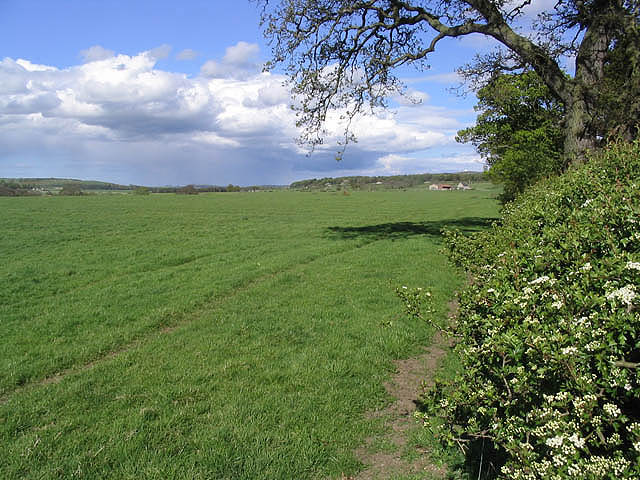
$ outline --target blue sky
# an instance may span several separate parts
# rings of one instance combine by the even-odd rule
[[[330,136],[327,149],[309,155],[295,144],[296,131],[282,74],[261,72],[260,64],[269,59],[269,50],[260,32],[257,6],[246,0],[123,1],[119,0],[0,0],[0,177],[68,177],[148,185],[205,184],[285,184],[304,178],[346,175],[382,175],[483,169],[481,160],[472,147],[454,142],[455,131],[474,123],[473,96],[461,99],[446,90],[456,84],[454,70],[489,43],[479,36],[448,42],[429,60],[433,68],[425,72],[402,71],[410,90],[424,101],[417,106],[398,101],[392,111],[359,121],[355,128],[359,143],[349,146],[341,163],[334,160],[335,146]]]

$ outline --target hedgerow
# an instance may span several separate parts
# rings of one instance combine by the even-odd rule
[[[441,418],[438,435],[447,444],[465,446],[477,439],[484,439],[500,452],[501,463],[496,476],[509,479],[612,478],[640,478],[640,383],[637,376],[640,363],[640,223],[640,143],[613,144],[596,157],[560,177],[544,181],[523,194],[517,202],[506,207],[500,224],[468,238],[452,231],[445,234],[452,259],[470,273],[472,281],[459,296],[459,310],[455,325],[451,327],[457,340],[455,350],[463,365],[453,380],[440,381],[424,395],[424,424],[434,425],[433,418]]]

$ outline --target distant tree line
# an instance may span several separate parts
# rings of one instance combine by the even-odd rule
[[[244,187],[231,184],[226,186],[208,185],[195,185],[191,184],[184,186],[174,186],[152,187],[141,187],[137,186],[133,189],[146,188],[152,193],[165,193],[188,194],[194,194],[210,192],[215,192],[219,193],[224,192],[241,192],[264,191],[284,188],[281,186],[244,186]]]
[[[47,194],[51,194],[58,190],[61,195],[76,195],[80,194],[84,191],[98,190],[107,191],[123,191],[130,190],[132,186],[128,186],[105,182],[68,179],[44,178],[6,178],[0,180],[0,196],[30,196]]]
[[[0,196],[29,196],[40,195],[40,192],[34,190],[35,186],[28,184],[24,184],[16,182],[0,180]]]
[[[207,192],[242,192],[267,191],[284,188],[283,186],[263,185],[245,186],[243,187],[231,184],[226,186],[206,185],[198,185],[151,187],[131,184],[125,185],[95,181],[90,181],[70,179],[40,178],[20,179],[0,179],[0,196],[32,196],[57,194],[67,196],[87,195],[87,191],[129,191],[136,195],[146,195],[155,193],[197,194]]]
[[[87,194],[83,190],[80,184],[71,183],[63,186],[63,188],[59,191],[58,195],[65,196],[81,196]]]
[[[427,183],[453,183],[461,182],[465,183],[487,181],[484,172],[459,172],[457,173],[430,173],[406,175],[388,176],[350,176],[333,178],[327,177],[319,179],[310,179],[293,182],[290,186],[291,189],[304,190],[311,190],[324,189],[330,187],[355,189],[353,190],[367,189],[379,183],[384,188],[400,189],[421,186]]]

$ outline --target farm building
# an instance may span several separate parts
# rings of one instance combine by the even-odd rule
[[[447,190],[453,190],[453,186],[448,184],[432,184],[429,186],[429,190],[440,190],[438,191]]]

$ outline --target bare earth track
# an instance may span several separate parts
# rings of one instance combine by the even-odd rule
[[[368,480],[398,478],[444,478],[446,471],[441,467],[435,465],[430,461],[428,452],[422,450],[416,459],[405,458],[407,439],[410,429],[417,427],[413,414],[416,409],[416,402],[424,386],[431,384],[439,363],[446,354],[447,340],[438,334],[434,336],[433,343],[419,356],[396,362],[397,371],[390,382],[385,384],[386,391],[396,399],[394,403],[382,410],[372,412],[370,416],[387,418],[388,432],[383,438],[369,439],[366,444],[355,452],[358,459],[368,466],[355,477],[344,477],[344,480]],[[372,451],[371,444],[380,440],[394,447],[392,452],[384,451]]]

